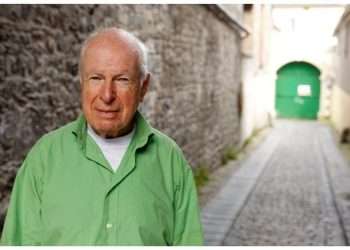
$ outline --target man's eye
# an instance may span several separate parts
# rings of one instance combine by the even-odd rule
[[[102,78],[95,76],[94,76],[89,79],[93,80],[100,80]]]
[[[118,77],[115,81],[116,84],[125,87],[123,86],[128,86],[130,81],[129,82],[129,78],[123,77],[119,78]]]
[[[93,84],[96,84],[101,82],[102,80],[102,78],[98,76],[93,76],[89,78],[89,82]]]

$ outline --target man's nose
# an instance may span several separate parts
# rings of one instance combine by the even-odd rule
[[[104,103],[108,104],[112,102],[113,102],[116,96],[116,90],[114,85],[112,81],[113,80],[106,80],[103,84],[101,91],[100,97]]]

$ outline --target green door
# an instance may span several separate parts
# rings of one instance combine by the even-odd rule
[[[319,75],[320,77],[320,72],[317,68],[310,64],[305,62],[293,62],[285,65],[277,71],[276,90],[276,99],[275,106],[278,117],[283,118],[317,119],[317,114],[319,110],[320,84]]]

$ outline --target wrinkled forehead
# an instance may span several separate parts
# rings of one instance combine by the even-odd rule
[[[107,60],[112,60],[118,58],[123,58],[123,60],[132,61],[136,61],[136,63],[140,63],[141,58],[139,57],[141,56],[136,42],[126,34],[119,32],[113,30],[113,31],[104,32],[96,35],[90,38],[85,42],[81,52],[80,61],[81,67],[85,64],[98,59],[97,57],[101,57]]]
[[[98,35],[90,39],[87,43],[83,52],[83,57],[88,54],[97,51],[103,51],[103,50],[112,52],[116,54],[123,54],[127,55],[131,57],[138,57],[138,53],[137,44],[133,41],[127,37],[122,35],[115,32],[107,32]]]

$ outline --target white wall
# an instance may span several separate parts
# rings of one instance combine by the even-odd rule
[[[340,133],[346,128],[350,128],[350,117],[349,113],[350,105],[350,85],[349,81],[350,77],[350,35],[350,16],[347,14],[350,13],[350,8],[349,6],[341,21],[340,20],[336,34],[338,39],[337,53],[335,58],[336,72],[336,77],[335,84],[333,87],[332,100],[331,115],[331,119],[337,131]]]
[[[270,38],[272,26],[271,19],[271,5],[254,5],[252,12],[244,17],[245,24],[251,32],[250,36],[245,39],[242,46],[243,58],[243,70],[242,75],[243,89],[243,109],[241,123],[241,142],[243,142],[252,134],[254,130],[267,126],[269,123],[269,110],[271,110],[269,99],[270,100],[274,90],[270,90],[275,86],[271,82],[270,76],[267,70],[269,64],[270,48]]]
[[[346,128],[350,128],[350,117],[349,113],[350,103],[350,95],[339,87],[338,85],[334,85],[333,87],[332,98],[332,105],[331,114],[332,112],[331,118],[334,125],[337,131],[340,133]]]

